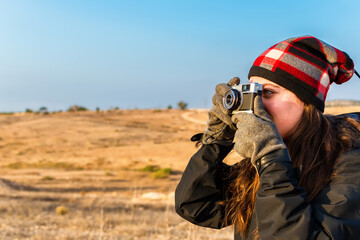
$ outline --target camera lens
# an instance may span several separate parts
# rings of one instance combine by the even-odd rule
[[[233,89],[232,89],[228,91],[227,91],[224,96],[223,99],[223,105],[226,109],[231,110],[233,110],[237,108],[241,99],[240,100],[241,96],[239,99],[239,92]]]

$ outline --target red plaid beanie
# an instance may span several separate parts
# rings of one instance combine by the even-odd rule
[[[311,36],[305,36],[303,37],[291,38],[281,42],[268,49],[257,58],[250,70],[248,77],[255,76],[262,77],[275,83],[289,90],[306,103],[312,104],[321,111],[323,112],[327,93],[331,83],[341,84],[347,81],[353,76],[354,70],[354,65],[352,60],[347,54],[316,38]]]

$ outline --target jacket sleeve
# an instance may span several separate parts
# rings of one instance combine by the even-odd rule
[[[266,162],[267,166],[259,172],[260,180],[260,185],[255,206],[255,211],[260,239],[290,239],[294,240],[299,239],[358,239],[360,235],[360,164],[360,151],[354,151],[344,154],[339,161],[336,167],[336,177],[332,179],[329,185],[319,193],[317,197],[310,203],[306,201],[306,193],[304,189],[299,187],[286,149],[282,149],[267,155],[261,161]]]
[[[178,214],[185,219],[197,225],[218,229],[227,225],[224,222],[224,205],[220,203],[224,200],[224,182],[223,184],[224,172],[228,166],[221,162],[231,150],[233,146],[222,146],[218,144],[211,144],[207,145],[203,145],[192,157],[189,162],[175,191],[175,209]]]

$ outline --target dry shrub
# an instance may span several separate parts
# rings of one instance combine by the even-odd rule
[[[69,211],[69,209],[62,205],[58,206],[56,209],[56,213],[59,215],[64,215],[68,213]]]
[[[152,173],[152,177],[155,179],[161,179],[169,177],[172,172],[171,168],[162,168]]]
[[[44,176],[40,179],[46,181],[54,180],[55,178],[51,176],[45,175],[47,176]]]

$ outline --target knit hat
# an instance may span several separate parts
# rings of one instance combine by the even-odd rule
[[[258,57],[251,68],[248,77],[256,76],[265,78],[289,90],[306,103],[312,104],[323,113],[326,96],[331,83],[341,84],[347,81],[353,76],[354,70],[354,65],[352,60],[347,54],[316,38],[311,36],[304,36],[302,37],[290,38],[275,45],[267,50]]]

